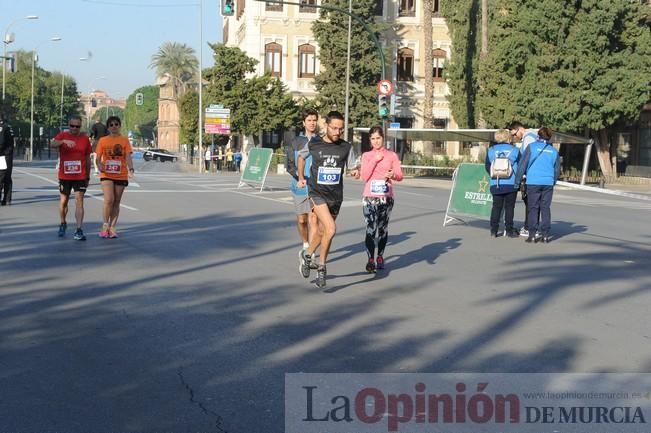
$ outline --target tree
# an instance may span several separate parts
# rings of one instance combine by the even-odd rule
[[[160,87],[151,85],[141,87],[135,90],[127,99],[126,107],[124,111],[123,128],[126,131],[132,131],[136,138],[153,139],[155,133],[158,117],[158,103]],[[136,105],[136,94],[143,94],[143,105]]]
[[[609,129],[623,121],[633,121],[638,118],[643,105],[651,99],[651,32],[643,23],[644,13],[639,3],[626,0],[585,0],[581,2],[570,0],[500,0],[493,11],[494,23],[492,50],[483,62],[479,76],[482,92],[476,102],[491,124],[501,125],[516,117],[533,126],[549,125],[558,130],[582,133],[587,130],[595,139],[601,171],[608,176],[613,174],[610,156]],[[517,10],[517,20],[512,18]]]
[[[231,109],[231,131],[247,135],[253,135],[256,140],[258,132],[290,127],[295,124],[296,119],[299,115],[298,108],[284,85],[277,79],[267,74],[258,77],[246,78],[255,71],[257,60],[251,58],[238,48],[219,43],[210,45],[214,52],[214,66],[205,70],[203,74],[204,83],[204,106],[211,104],[219,104]],[[182,121],[183,127],[190,128],[192,123],[188,118],[196,120],[197,112],[185,107],[186,99],[183,100]],[[188,137],[196,137],[196,129],[193,134],[187,129]]]
[[[105,124],[109,116],[118,116],[121,120],[124,119],[124,111],[121,107],[115,106],[107,106],[99,108],[93,115],[93,118],[99,118]],[[125,129],[124,121],[122,121],[121,132],[126,134],[127,131]]]
[[[432,0],[423,0],[423,18],[424,40],[424,70],[425,68],[424,81],[423,124],[423,128],[433,128],[433,118],[432,114],[433,110],[434,84],[432,75],[433,67],[433,44],[432,11],[433,7]]]
[[[150,68],[155,69],[158,77],[169,75],[173,81],[175,88],[177,97],[183,95],[186,91],[189,83],[196,79],[199,63],[194,50],[185,44],[181,44],[176,42],[165,42],[159,49],[157,53],[153,55],[151,59]]]
[[[32,52],[17,51],[16,60],[16,72],[6,74],[6,97],[2,108],[9,116],[16,132],[23,136],[29,136],[29,131],[31,108],[31,80]],[[34,75],[34,115],[35,131],[42,125],[47,131],[60,128],[61,104],[61,73],[48,71],[35,64]],[[78,114],[79,110],[77,85],[73,77],[65,76],[64,82],[63,109],[64,119],[73,114]]]
[[[320,9],[320,19],[313,23],[312,30],[320,49],[319,57],[321,68],[320,72],[315,78],[315,86],[318,93],[316,100],[317,108],[325,114],[331,110],[345,111],[345,86],[341,83],[345,78],[347,49],[348,15],[341,12]],[[378,115],[376,86],[381,77],[380,59],[375,45],[370,35],[356,20],[352,20],[351,35],[351,48],[350,79],[349,127],[375,125],[380,120]],[[355,0],[352,5],[354,14],[365,20],[378,38],[386,26],[375,24],[374,12],[376,0]],[[325,4],[348,10],[348,0],[328,0]]]
[[[444,73],[450,92],[448,99],[451,111],[458,125],[463,128],[474,128],[476,119],[475,102],[477,90],[476,78],[478,37],[477,25],[478,13],[478,0],[448,0],[441,3],[441,11],[447,23],[452,42],[451,57],[450,61],[446,66]]]

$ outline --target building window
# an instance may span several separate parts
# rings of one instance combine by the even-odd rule
[[[272,76],[277,77],[281,77],[282,71],[282,48],[280,44],[274,43],[269,43],[265,45],[265,72],[270,72]]]
[[[303,44],[298,47],[299,59],[299,68],[298,66],[299,73],[298,78],[312,78],[315,76],[316,58],[315,51],[315,47],[309,44]]]
[[[432,0],[432,12],[433,16],[440,16],[440,4],[439,0]]]
[[[415,0],[400,0],[399,15],[401,17],[414,17],[415,15]]]
[[[301,0],[301,4],[299,7],[299,12],[302,13],[316,13],[316,7],[317,1],[315,0]]]
[[[433,70],[432,75],[433,81],[438,82],[444,82],[443,73],[444,66],[446,59],[446,52],[441,49],[435,49],[432,51],[433,63]]]
[[[281,142],[282,132],[283,132],[281,128],[274,130],[269,130],[263,131],[262,143],[262,147],[276,149],[280,147]]]
[[[267,2],[265,4],[265,11],[270,12],[282,12],[283,10],[283,4],[279,3]]]
[[[414,81],[414,50],[407,48],[402,48],[398,51],[397,62],[397,81]]]
[[[377,16],[383,16],[383,6],[384,0],[376,0],[375,8],[374,11],[374,15]]]

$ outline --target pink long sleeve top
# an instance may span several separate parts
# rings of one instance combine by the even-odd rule
[[[403,178],[400,161],[396,153],[387,149],[382,148],[378,150],[373,149],[363,154],[361,164],[361,177],[365,182],[363,197],[393,197],[392,179],[386,180],[386,174],[389,170],[393,169],[393,180],[400,182]],[[377,161],[377,155],[381,153],[385,156],[379,161]]]

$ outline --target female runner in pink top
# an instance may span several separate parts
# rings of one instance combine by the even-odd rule
[[[361,176],[365,183],[363,195],[363,212],[366,224],[366,234],[365,241],[368,257],[366,271],[371,273],[384,268],[383,254],[388,240],[388,225],[391,212],[394,204],[393,193],[393,181],[401,181],[403,177],[400,161],[396,153],[385,148],[383,130],[381,126],[375,126],[369,129],[369,136],[372,149],[362,155],[361,168]],[[377,238],[377,261],[375,257],[375,244]]]

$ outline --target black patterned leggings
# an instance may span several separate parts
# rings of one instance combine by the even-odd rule
[[[378,256],[382,256],[388,240],[388,227],[390,216],[394,203],[393,197],[363,197],[363,212],[366,225],[366,229],[365,244],[369,258],[374,258],[375,254],[375,240],[377,235],[378,242],[377,246],[378,252]]]

